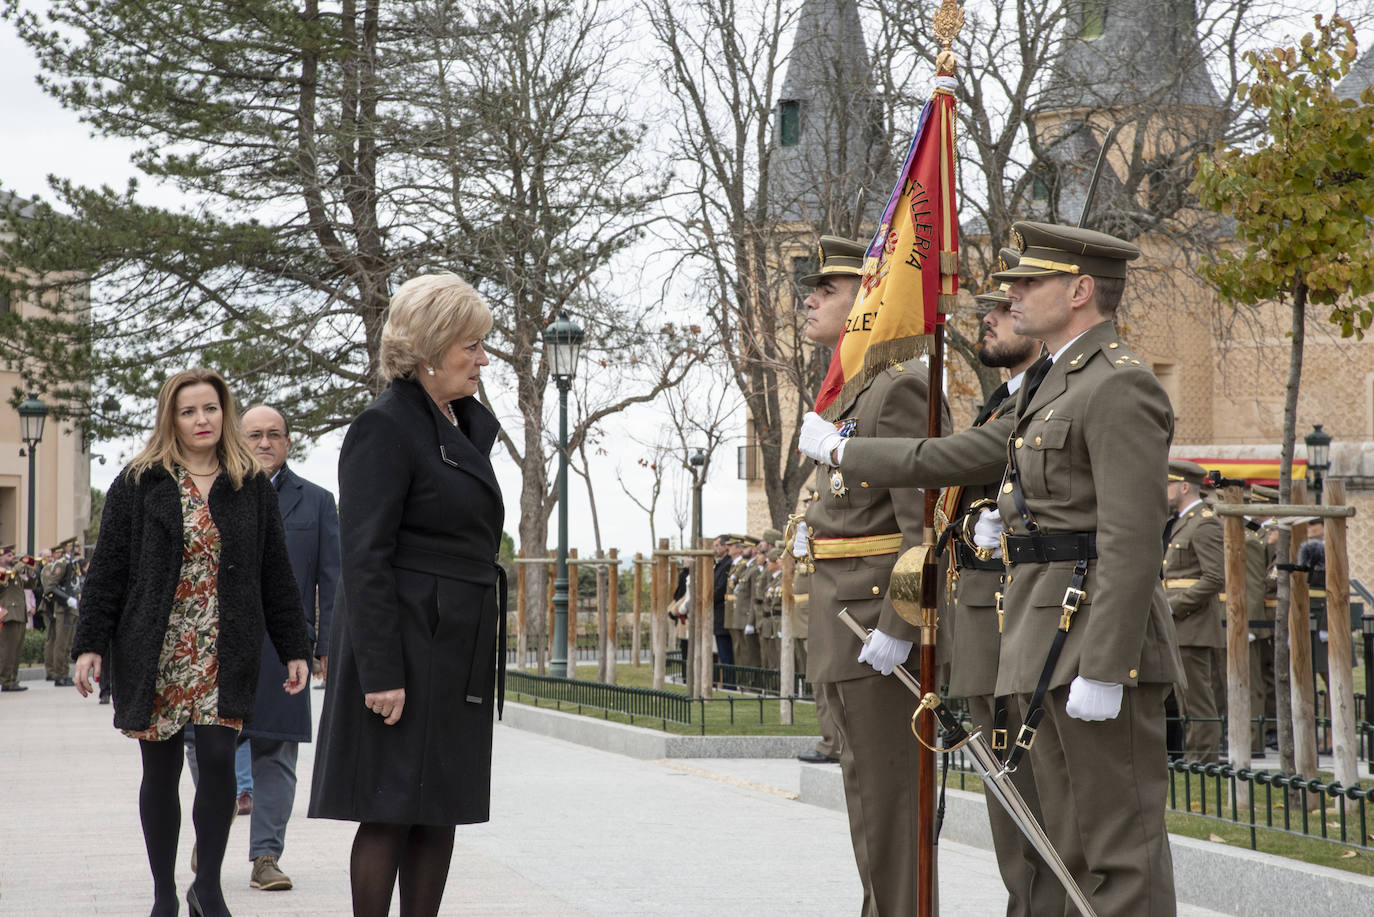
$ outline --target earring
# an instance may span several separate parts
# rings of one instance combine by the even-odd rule
[[[426,373],[431,376],[435,375],[435,371],[433,367],[426,367]]]

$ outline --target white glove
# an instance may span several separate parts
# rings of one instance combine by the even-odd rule
[[[975,525],[974,534],[975,547],[993,550],[993,557],[1001,557],[1001,547],[1000,543],[1003,526],[999,511],[993,509],[984,509]]]
[[[69,608],[74,610],[78,608],[78,600],[74,597],[67,597],[66,603]]]
[[[1123,685],[1119,683],[1108,683],[1086,678],[1077,675],[1070,685],[1069,697],[1064,710],[1071,717],[1085,721],[1097,721],[1115,719],[1119,714],[1123,696]]]
[[[845,438],[840,435],[833,424],[813,412],[808,412],[803,418],[798,440],[798,449],[805,455],[824,464],[831,464],[833,451],[845,442]]]
[[[869,664],[882,675],[890,675],[896,665],[904,663],[908,657],[913,646],[913,642],[894,638],[876,629],[870,634],[870,638],[864,645],[858,657],[858,662]]]
[[[754,626],[751,624],[746,624],[743,631],[744,635],[752,635],[756,633]]]
[[[808,539],[809,531],[807,524],[803,521],[798,523],[791,549],[793,556],[797,558],[802,558],[806,557],[809,549]]]

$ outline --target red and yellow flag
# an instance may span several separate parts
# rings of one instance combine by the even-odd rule
[[[868,251],[860,288],[814,407],[825,418],[835,420],[878,372],[921,353],[957,294],[958,231],[956,209],[953,132],[955,115],[952,78],[940,77],[931,99],[924,106],[901,171]]]

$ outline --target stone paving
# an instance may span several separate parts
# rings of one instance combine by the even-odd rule
[[[854,915],[862,898],[842,813],[796,801],[801,765],[793,761],[737,759],[638,760],[498,725],[495,738],[492,822],[458,829],[454,860],[442,915],[579,915]],[[147,914],[152,899],[137,815],[139,760],[136,744],[111,728],[111,708],[40,680],[25,681],[31,691],[0,695],[0,773],[7,775],[0,793],[0,916],[29,917],[84,914],[119,917]],[[291,821],[282,866],[296,884],[291,892],[261,892],[248,888],[247,819],[233,828],[225,870],[225,896],[236,915],[347,915],[350,911],[346,870],[353,825],[305,818],[314,746],[302,747],[298,807]],[[1004,912],[1004,896],[990,852],[948,842],[940,845],[941,913],[945,917],[989,917]],[[183,821],[178,886],[189,885],[191,783],[183,773]],[[1180,915],[1206,917],[1216,912],[1184,906]]]

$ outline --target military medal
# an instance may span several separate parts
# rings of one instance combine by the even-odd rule
[[[830,477],[830,486],[832,495],[837,498],[842,497],[847,493],[847,488],[844,483],[842,472],[838,468],[834,468]]]

